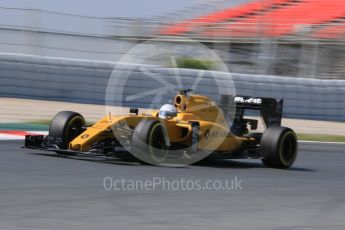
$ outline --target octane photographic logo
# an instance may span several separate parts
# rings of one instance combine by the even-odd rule
[[[121,146],[137,158],[149,164],[164,166],[188,165],[201,160],[213,152],[222,143],[226,135],[219,135],[219,129],[216,125],[209,128],[206,133],[202,134],[198,123],[190,121],[192,136],[189,144],[178,145],[169,141],[167,121],[174,118],[166,118],[164,112],[158,117],[158,112],[161,106],[168,104],[173,105],[175,95],[183,89],[188,99],[191,94],[204,95],[219,103],[221,95],[236,95],[234,84],[230,73],[221,58],[213,51],[199,42],[186,38],[174,38],[174,42],[158,37],[139,44],[127,52],[116,64],[107,83],[105,102],[106,111],[114,135]],[[158,131],[149,133],[151,140],[143,134],[139,139],[140,144],[132,145],[133,137],[139,132],[136,128],[141,120],[157,120],[155,127],[159,127]],[[187,108],[189,112],[211,109],[212,103]],[[209,123],[222,121],[223,114],[218,112]],[[235,113],[234,108],[228,111],[227,120],[231,123]],[[218,132],[218,138],[213,138],[211,142],[206,138]],[[187,121],[176,121],[181,124]],[[138,113],[138,116],[133,116],[133,113]],[[133,109],[129,108],[137,108],[140,110]]]

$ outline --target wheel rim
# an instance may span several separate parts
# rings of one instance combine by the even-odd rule
[[[66,127],[66,131],[65,136],[66,144],[68,145],[69,142],[75,138],[81,133],[81,129],[85,124],[85,122],[83,118],[78,116],[77,117],[73,117],[67,124]]]
[[[163,162],[166,158],[167,152],[168,152],[164,137],[163,126],[161,123],[158,123],[153,126],[149,135],[149,138],[148,143],[150,155],[153,160],[158,163]]]
[[[295,134],[291,132],[288,132],[283,135],[281,140],[279,152],[280,152],[280,157],[283,164],[287,166],[291,165],[295,159],[297,150],[297,145],[296,138]]]

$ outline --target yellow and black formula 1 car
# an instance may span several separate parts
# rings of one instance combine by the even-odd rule
[[[291,129],[281,126],[283,100],[278,100],[270,98],[258,98],[238,96],[222,95],[219,105],[206,96],[193,94],[190,90],[182,90],[175,96],[173,104],[163,105],[160,110],[149,113],[139,113],[139,109],[131,108],[127,116],[109,114],[91,126],[86,126],[83,116],[75,112],[67,111],[62,111],[55,116],[50,126],[48,136],[36,135],[38,136],[28,135],[25,139],[25,147],[53,151],[62,154],[78,154],[92,156],[121,157],[127,155],[133,156],[141,161],[151,164],[187,164],[199,161],[206,157],[234,159],[241,159],[252,158],[261,159],[266,166],[277,168],[288,168],[294,163],[297,153],[297,142],[295,133]],[[253,132],[258,126],[258,120],[245,118],[245,111],[258,111],[266,129],[263,133]]]

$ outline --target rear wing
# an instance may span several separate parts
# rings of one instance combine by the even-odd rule
[[[260,111],[260,115],[266,127],[277,126],[281,126],[282,115],[283,107],[283,99],[277,100],[273,98],[267,98],[244,96],[221,95],[220,106],[223,110],[226,116],[228,115],[230,111],[234,111],[233,109],[235,106],[235,113],[232,118],[233,120],[233,125],[232,125],[235,130],[238,129],[238,126],[244,128],[244,125],[250,124],[252,130],[255,130],[257,127],[257,120],[249,119],[244,119],[244,112],[247,110],[251,110]]]

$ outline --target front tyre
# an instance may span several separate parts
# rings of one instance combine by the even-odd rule
[[[273,127],[269,127],[263,134],[261,138],[260,144],[260,148],[259,148],[262,159],[263,164],[269,167],[276,168],[285,169],[291,167],[295,160],[297,155],[297,140],[295,132],[289,128],[277,126]]]
[[[132,149],[131,153],[140,160],[153,165],[158,165],[165,161],[168,152],[168,148],[165,137],[166,135],[165,128],[163,123],[157,120],[152,120],[142,119],[136,127],[133,133],[132,138]]]
[[[62,143],[59,147],[63,149],[67,149],[70,142],[80,134],[82,133],[82,127],[85,126],[85,120],[82,115],[78,113],[70,111],[62,111],[57,114],[53,119],[49,128],[49,136],[52,137],[61,139]]]

